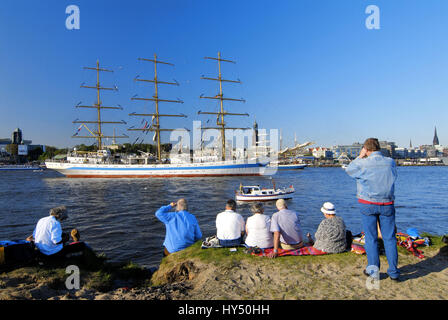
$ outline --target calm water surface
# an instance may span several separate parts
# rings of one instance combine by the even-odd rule
[[[131,260],[146,266],[157,266],[162,258],[162,245],[165,233],[164,225],[156,219],[154,213],[161,206],[183,197],[189,201],[189,211],[196,215],[204,236],[215,234],[215,215],[223,210],[227,199],[234,197],[234,190],[238,188],[240,183],[271,186],[270,177],[189,178],[153,179],[67,179],[50,170],[43,172],[0,172],[0,202],[2,209],[0,216],[0,240],[23,239],[32,233],[38,219],[47,215],[51,207],[64,204],[69,208],[69,219],[63,222],[63,229],[68,232],[75,227],[80,230],[82,240],[87,241],[95,250],[105,253],[113,261]],[[361,231],[361,221],[355,200],[356,184],[341,168],[308,168],[297,171],[283,171],[274,176],[277,186],[293,184],[296,190],[293,200],[289,200],[289,207],[299,212],[304,232],[314,233],[323,217],[319,210],[323,202],[330,201],[335,204],[339,215],[343,217],[348,229],[356,233]],[[397,227],[401,232],[410,227],[416,227],[421,231],[442,235],[448,232],[448,167],[398,167],[399,176],[396,186]],[[238,207],[238,211],[246,218],[250,216],[247,203]],[[266,213],[272,215],[275,211],[275,205],[266,203]]]

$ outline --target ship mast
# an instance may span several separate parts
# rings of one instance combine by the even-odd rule
[[[175,66],[170,63],[161,61],[157,59],[157,55],[154,53],[154,59],[137,58],[139,60],[146,61],[154,63],[154,79],[139,79],[138,76],[134,79],[135,81],[148,82],[154,83],[154,94],[152,98],[144,98],[132,97],[131,100],[154,101],[155,103],[155,113],[146,114],[142,114],[132,113],[128,115],[133,116],[151,116],[153,120],[151,124],[147,129],[146,127],[139,129],[127,129],[130,131],[141,131],[145,132],[150,131],[155,131],[155,137],[157,140],[157,156],[159,161],[161,161],[161,140],[160,131],[172,131],[177,129],[160,129],[160,117],[188,117],[183,114],[159,114],[159,102],[176,103],[183,103],[183,100],[174,100],[160,99],[158,95],[158,84],[163,84],[180,86],[177,81],[173,82],[169,82],[163,81],[158,80],[157,69],[157,64],[162,64],[171,66]]]
[[[222,78],[221,67],[221,62],[227,62],[235,64],[237,62],[221,58],[221,54],[222,53],[218,52],[218,57],[206,57],[203,59],[216,60],[218,64],[218,78],[201,77],[201,79],[210,80],[219,82],[219,94],[213,97],[210,97],[201,95],[200,98],[207,99],[213,99],[220,100],[220,112],[206,112],[198,111],[198,114],[208,114],[217,116],[216,123],[218,127],[206,127],[201,129],[207,130],[210,129],[217,129],[221,131],[222,153],[222,160],[225,160],[226,151],[226,147],[225,130],[236,129],[241,129],[246,130],[251,128],[234,128],[226,127],[224,117],[229,115],[236,116],[250,116],[246,113],[229,113],[224,110],[223,102],[228,101],[245,102],[245,99],[237,99],[225,97],[223,95],[223,89],[222,82],[236,83],[241,84],[241,80],[228,80]]]
[[[104,136],[102,130],[102,124],[126,124],[126,121],[101,121],[101,109],[118,109],[122,110],[123,108],[119,106],[115,107],[103,106],[101,101],[100,94],[100,90],[107,90],[118,91],[117,87],[115,85],[113,88],[101,87],[100,82],[100,72],[113,72],[113,70],[103,69],[105,68],[100,68],[99,61],[98,59],[95,67],[84,67],[84,69],[92,70],[96,70],[97,74],[97,79],[96,86],[91,86],[81,85],[81,88],[88,88],[97,90],[97,102],[93,105],[77,105],[76,108],[90,108],[97,109],[97,121],[84,121],[76,120],[72,123],[81,124],[91,133],[91,136],[83,136],[73,135],[72,138],[93,138],[97,139],[98,146],[98,150],[101,150],[103,146],[102,141],[103,138],[130,138],[126,135],[120,136]],[[92,131],[85,125],[86,123],[97,124],[97,131]]]

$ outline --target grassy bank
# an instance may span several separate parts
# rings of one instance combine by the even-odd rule
[[[402,273],[402,282],[396,283],[386,277],[387,259],[381,255],[381,277],[379,290],[368,290],[366,286],[366,277],[361,273],[366,264],[366,257],[349,252],[340,254],[317,256],[293,256],[271,259],[244,254],[244,248],[239,248],[237,252],[231,252],[227,249],[201,249],[199,242],[187,249],[170,255],[162,260],[159,270],[151,276],[149,271],[133,263],[111,264],[104,261],[98,264],[86,266],[80,265],[81,275],[81,290],[67,290],[65,286],[67,275],[64,267],[51,267],[31,266],[7,272],[0,273],[0,299],[448,299],[448,247],[441,241],[441,237],[431,236],[432,246],[422,248],[426,257],[422,261],[403,248],[399,247],[399,267]]]
[[[402,273],[402,282],[398,283],[392,281],[386,276],[387,261],[385,256],[381,256],[380,290],[369,290],[366,286],[366,277],[361,273],[366,264],[366,256],[348,253],[318,256],[291,256],[272,259],[247,255],[241,247],[235,252],[231,252],[227,249],[201,249],[199,243],[187,249],[164,258],[158,271],[153,275],[152,284],[161,285],[179,282],[188,283],[191,288],[185,298],[194,299],[448,299],[448,247],[441,241],[441,237],[431,236],[432,246],[422,248],[426,257],[422,261],[403,248],[399,247],[399,267]]]

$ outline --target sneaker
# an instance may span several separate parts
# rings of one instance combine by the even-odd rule
[[[401,282],[400,277],[394,277],[396,278],[392,277],[389,276],[390,279],[395,282],[400,282],[400,280]]]

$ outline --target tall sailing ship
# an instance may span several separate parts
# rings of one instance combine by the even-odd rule
[[[249,116],[245,113],[230,113],[224,110],[224,101],[234,101],[241,102],[245,100],[231,98],[223,96],[223,82],[234,83],[240,83],[240,81],[223,79],[221,72],[221,62],[236,63],[233,61],[221,58],[220,51],[217,57],[204,57],[208,60],[215,60],[218,65],[218,78],[202,77],[202,79],[215,81],[219,82],[219,93],[215,96],[201,96],[199,98],[220,100],[220,110],[216,112],[201,112],[197,114],[216,115],[216,127],[200,128],[204,130],[214,129],[220,131],[221,149],[221,157],[215,161],[209,160],[193,163],[188,149],[187,161],[172,161],[162,158],[161,133],[167,131],[172,131],[177,129],[162,128],[160,119],[166,117],[187,117],[183,114],[163,114],[159,112],[159,103],[184,103],[180,100],[160,99],[159,94],[159,85],[180,85],[176,82],[162,81],[158,79],[157,69],[158,65],[174,66],[173,64],[159,60],[155,53],[153,59],[138,58],[140,60],[154,63],[154,79],[141,79],[137,76],[135,81],[154,83],[154,95],[150,98],[131,97],[131,100],[151,101],[155,103],[155,113],[130,113],[129,116],[151,117],[151,124],[145,123],[143,128],[129,128],[128,131],[154,132],[153,140],[157,143],[157,159],[142,151],[140,156],[130,155],[120,156],[112,155],[109,150],[103,144],[103,138],[128,138],[127,135],[115,136],[103,135],[102,124],[126,124],[126,121],[103,121],[100,113],[104,109],[121,109],[121,107],[111,107],[103,106],[100,95],[101,90],[117,90],[116,86],[112,88],[102,87],[100,83],[100,72],[112,72],[112,70],[101,68],[98,61],[95,68],[85,66],[85,69],[95,70],[97,74],[97,81],[96,86],[80,86],[84,88],[97,89],[97,102],[91,106],[75,106],[79,108],[89,108],[97,110],[97,121],[73,121],[79,125],[78,131],[83,128],[89,131],[91,135],[81,136],[75,133],[74,138],[91,138],[97,140],[98,151],[94,153],[81,152],[74,150],[68,154],[66,161],[49,160],[45,162],[47,168],[58,171],[67,177],[78,178],[140,178],[163,177],[191,177],[244,176],[253,176],[262,175],[266,165],[259,162],[255,159],[251,161],[247,159],[226,160],[226,144],[225,131],[231,129],[249,129],[247,128],[231,128],[227,127],[224,120],[225,116]],[[97,128],[91,131],[86,124],[96,124]]]

